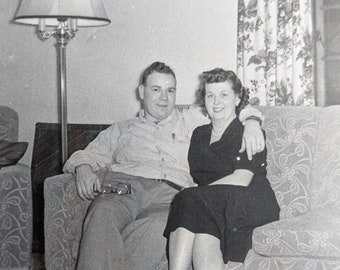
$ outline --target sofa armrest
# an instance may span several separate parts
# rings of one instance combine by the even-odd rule
[[[86,214],[87,209],[91,201],[82,201],[78,195],[76,189],[74,176],[70,174],[63,174],[47,178],[44,183],[45,215],[44,219],[45,229],[45,261],[47,269],[74,269],[78,253],[78,249],[81,235],[83,222]]]
[[[29,268],[31,263],[32,228],[32,197],[31,188],[30,169],[28,166],[21,164],[9,166],[0,169],[0,241],[1,245],[0,260],[0,268],[13,269]]]

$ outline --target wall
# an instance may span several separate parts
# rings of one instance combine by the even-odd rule
[[[174,69],[177,75],[178,86],[177,103],[192,103],[198,83],[198,73],[219,66],[233,70],[236,66],[237,0],[217,0],[213,1],[197,0],[132,0],[116,1],[104,0],[107,12],[112,22],[109,26],[97,28],[81,28],[74,40],[67,46],[68,119],[69,123],[110,123],[133,116],[139,111],[139,103],[136,98],[135,91],[141,71],[152,62],[157,60],[166,62]],[[34,136],[35,122],[58,122],[58,100],[56,64],[56,52],[54,39],[43,41],[39,40],[34,27],[11,23],[19,4],[19,0],[1,0],[0,5],[0,104],[10,106],[18,112],[20,121],[19,141],[29,141],[29,149],[21,161],[30,165]]]

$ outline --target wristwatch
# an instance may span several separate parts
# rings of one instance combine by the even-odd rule
[[[244,123],[248,120],[254,120],[258,121],[260,126],[262,126],[262,119],[260,117],[253,115],[246,117]]]

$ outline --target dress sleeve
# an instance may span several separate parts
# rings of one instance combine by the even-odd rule
[[[112,158],[115,151],[116,151],[118,139],[121,133],[120,129],[118,124],[114,124],[105,130],[101,131],[98,135],[84,150],[81,150],[74,152],[64,165],[63,170],[66,173],[75,173],[76,167],[84,164],[88,165],[95,171],[101,168],[108,167],[113,162]]]
[[[233,162],[234,170],[241,169],[245,169],[250,171],[254,173],[254,175],[257,174],[266,173],[267,161],[267,148],[265,148],[262,152],[258,153],[253,156],[252,160],[248,160],[247,154],[245,150],[243,153],[236,152],[233,156]],[[265,133],[263,130],[264,135],[265,137]]]

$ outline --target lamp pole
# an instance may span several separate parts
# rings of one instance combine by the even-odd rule
[[[58,52],[58,67],[59,89],[60,116],[61,126],[62,157],[62,164],[64,164],[68,158],[68,141],[67,118],[67,94],[66,71],[66,47],[69,42],[75,35],[77,31],[77,23],[76,19],[67,19],[59,18],[59,24],[53,32],[46,31],[44,19],[40,19],[39,24],[40,39],[46,40],[53,36],[56,38],[56,44]]]
[[[59,49],[59,69],[60,87],[59,85],[60,91],[60,110],[61,116],[60,114],[61,120],[61,129],[62,149],[62,163],[64,164],[66,161],[68,157],[68,143],[67,120],[67,96],[66,73],[66,50],[67,42],[63,42],[64,38],[61,42],[57,42],[57,45]]]

